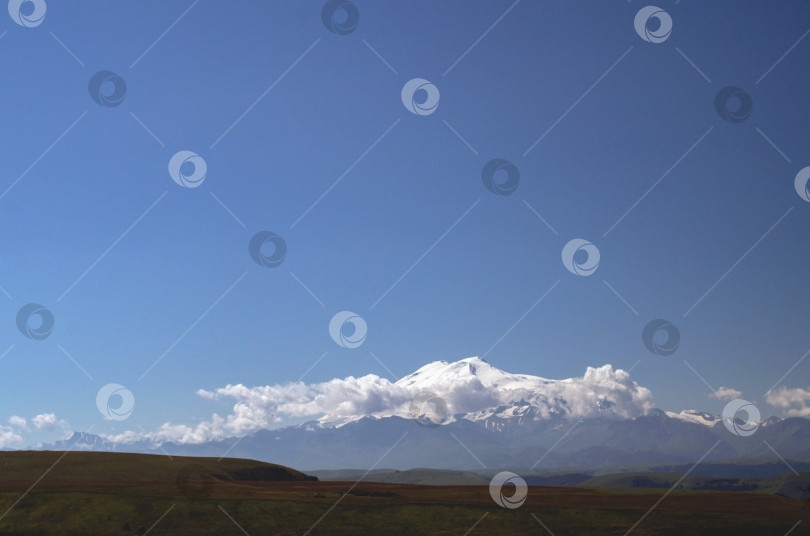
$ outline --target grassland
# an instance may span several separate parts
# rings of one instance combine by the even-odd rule
[[[665,490],[560,488],[531,486],[525,505],[511,511],[495,505],[486,486],[441,486],[309,480],[306,475],[290,469],[248,460],[151,456],[102,453],[10,452],[0,455],[0,534],[7,535],[182,535],[300,535],[308,532],[313,535],[418,535],[547,534],[544,524],[555,535],[624,535],[661,497]],[[695,536],[784,534],[800,521],[790,535],[810,534],[810,503],[766,493],[673,491],[630,532],[635,535],[687,534]]]

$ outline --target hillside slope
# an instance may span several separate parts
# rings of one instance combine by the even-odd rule
[[[72,451],[68,452],[50,451],[11,451],[0,453],[0,487],[7,489],[17,482],[34,482],[44,475],[43,484],[58,482],[87,483],[116,483],[197,482],[205,480],[227,482],[278,481],[297,481],[316,480],[316,478],[284,466],[249,459],[175,456],[144,454]]]

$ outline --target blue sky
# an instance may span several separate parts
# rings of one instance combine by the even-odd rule
[[[234,383],[262,385],[372,374],[398,378],[431,361],[482,355],[499,369],[554,378],[581,376],[587,367],[611,363],[651,390],[659,408],[722,410],[706,384],[734,388],[756,403],[809,349],[810,206],[794,191],[794,175],[810,163],[810,101],[806,99],[809,7],[803,2],[656,2],[673,20],[672,34],[662,43],[645,42],[633,29],[640,2],[353,2],[361,15],[356,30],[344,35],[330,32],[321,21],[322,2],[166,2],[157,3],[49,2],[43,22],[30,28],[0,16],[0,64],[7,75],[0,89],[3,170],[0,185],[1,316],[3,412],[0,419],[54,412],[74,429],[108,433],[171,422],[193,423],[230,410],[228,401],[203,400],[194,393]],[[95,406],[96,392],[108,382],[122,384],[133,392],[137,407],[127,422],[104,421]],[[359,348],[341,348],[329,338],[329,320],[342,310],[354,311],[368,323],[368,337]],[[596,244],[602,259],[594,275],[583,277],[566,271],[559,252],[574,237]],[[656,317],[670,320],[682,334],[678,351],[669,356],[654,355],[641,342],[642,327]],[[441,99],[434,113],[419,117],[403,107],[399,91],[412,78],[424,78],[437,86]],[[54,315],[54,332],[43,341],[25,338],[14,323],[19,308],[32,301],[48,308]],[[180,150],[194,151],[208,164],[201,186],[183,189],[168,176],[168,160]],[[480,170],[494,157],[510,161],[520,170],[520,183],[512,195],[498,196],[484,187]],[[269,230],[283,237],[289,249],[282,265],[259,267],[247,252],[252,235]],[[744,89],[754,102],[749,118],[739,123],[726,122],[714,109],[715,94],[728,85]],[[100,70],[114,71],[127,83],[122,104],[107,108],[91,100],[87,82]],[[808,389],[809,359],[781,382],[791,388]]]

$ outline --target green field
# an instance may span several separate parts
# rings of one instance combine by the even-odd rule
[[[0,535],[180,535],[299,535],[307,533],[314,535],[381,535],[548,534],[541,523],[556,535],[623,535],[663,496],[663,489],[607,489],[531,487],[525,505],[511,511],[494,504],[486,486],[435,486],[337,481],[316,481],[297,471],[252,460],[176,457],[88,452],[7,452],[0,455]],[[801,520],[790,535],[810,534],[810,502],[765,493],[673,491],[630,534],[645,535],[783,535]]]

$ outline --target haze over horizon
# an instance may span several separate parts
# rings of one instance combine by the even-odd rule
[[[211,433],[216,427],[237,434],[321,417],[402,412],[409,398],[395,382],[429,363],[479,356],[502,372],[573,381],[572,399],[596,385],[630,394],[627,416],[649,409],[721,411],[728,399],[743,398],[756,404],[763,416],[810,416],[810,296],[809,197],[796,178],[810,163],[810,101],[806,97],[810,6],[798,0],[772,4],[657,2],[673,25],[662,39],[657,26],[633,25],[643,5],[637,2],[595,2],[586,6],[537,2],[351,2],[359,15],[324,16],[326,2],[246,2],[237,7],[187,0],[168,0],[157,6],[92,0],[71,6],[49,1],[43,19],[23,10],[0,21],[0,64],[10,76],[0,89],[4,172],[0,178],[0,307],[1,447],[17,448],[57,439],[72,430],[111,436],[156,433],[165,423]],[[461,405],[463,397],[448,386],[449,401]]]

